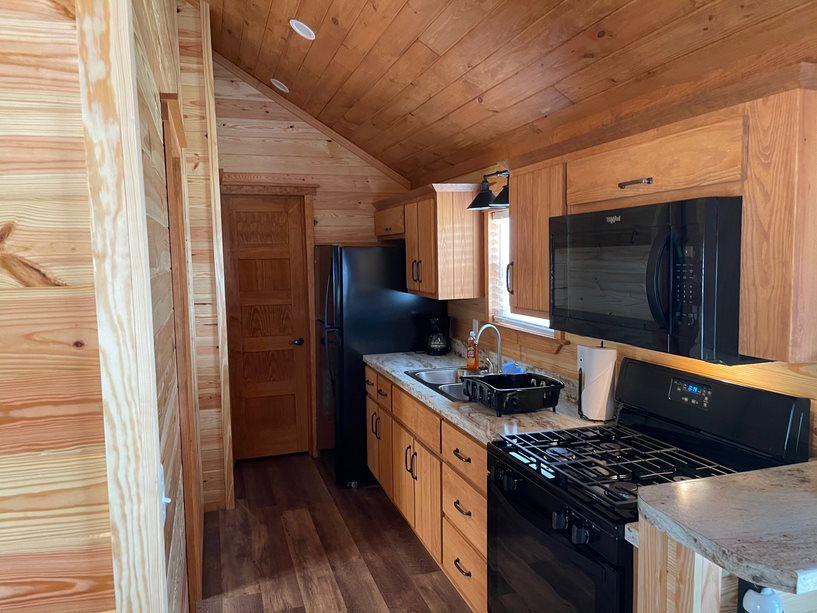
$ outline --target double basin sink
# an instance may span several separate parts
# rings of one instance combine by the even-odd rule
[[[465,368],[444,368],[442,369],[430,369],[406,371],[406,374],[449,399],[458,402],[466,402],[470,400],[463,394],[463,384],[460,377],[469,373]]]

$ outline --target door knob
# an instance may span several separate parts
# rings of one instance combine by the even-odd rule
[[[305,340],[301,337],[302,338],[298,338],[291,341],[291,345],[300,346],[304,344]]]

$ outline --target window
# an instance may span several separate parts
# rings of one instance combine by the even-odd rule
[[[489,226],[489,306],[492,317],[495,322],[536,334],[554,337],[554,332],[550,327],[547,319],[512,313],[510,306],[510,296],[506,284],[505,273],[510,260],[510,219],[507,211],[493,212]]]

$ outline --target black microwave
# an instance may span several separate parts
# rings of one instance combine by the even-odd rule
[[[550,220],[551,327],[557,330],[720,363],[733,364],[744,361],[739,354],[740,269],[742,197],[711,197],[556,217]]]

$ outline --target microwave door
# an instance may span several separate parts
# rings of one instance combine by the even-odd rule
[[[669,262],[671,247],[668,243],[670,225],[667,206],[662,205],[642,207],[560,217],[551,219],[551,262],[552,326],[561,331],[664,351],[668,350],[669,290]]]

